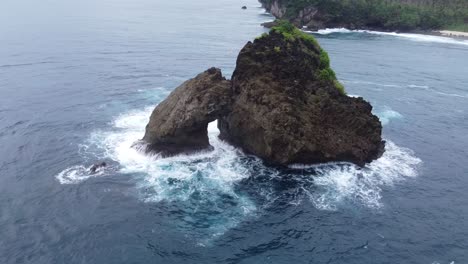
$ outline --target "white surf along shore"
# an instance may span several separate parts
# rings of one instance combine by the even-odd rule
[[[385,32],[366,30],[352,30],[344,28],[329,28],[316,31],[310,31],[306,29],[303,29],[304,32],[314,34],[322,35],[326,35],[338,33],[358,33],[378,35],[386,36],[390,36],[407,39],[411,41],[424,42],[441,43],[468,46],[468,33],[452,31],[434,31],[433,34],[402,33],[392,32]]]

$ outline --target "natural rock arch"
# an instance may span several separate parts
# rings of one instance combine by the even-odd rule
[[[208,138],[207,129],[208,123],[213,121],[226,114],[228,110],[228,106],[231,97],[230,82],[223,77],[220,69],[214,68],[210,69],[187,81],[177,88],[162,102],[155,108],[151,115],[143,140],[148,143],[147,149],[158,153],[162,156],[170,156],[182,153],[187,153],[199,151],[211,148]]]

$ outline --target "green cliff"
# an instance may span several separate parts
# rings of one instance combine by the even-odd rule
[[[365,29],[389,31],[407,31],[441,29],[447,29],[464,31],[468,30],[468,0],[259,0],[264,7],[277,18],[289,20],[299,27],[305,26],[314,30],[323,28],[342,27],[353,29]]]

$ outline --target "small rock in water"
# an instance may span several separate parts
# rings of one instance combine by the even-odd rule
[[[248,8],[246,6],[242,6],[243,11],[244,10]]]
[[[107,166],[106,162],[101,162],[99,163],[94,164],[90,167],[89,171],[91,171],[89,172],[93,174],[97,172],[98,169],[99,171],[99,169]]]

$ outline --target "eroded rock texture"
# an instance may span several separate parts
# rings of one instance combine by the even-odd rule
[[[162,102],[156,107],[151,115],[143,140],[148,143],[148,150],[159,153],[163,156],[170,156],[182,153],[188,153],[211,148],[208,140],[207,129],[208,123],[219,118],[227,113],[230,102],[231,95],[230,82],[223,77],[220,70],[215,68],[212,68],[187,81],[177,88]]]
[[[362,165],[377,158],[382,154],[384,147],[381,137],[382,126],[378,118],[371,113],[372,106],[361,98],[352,98],[340,92],[333,74],[329,76],[322,71],[329,71],[328,65],[322,65],[324,54],[318,45],[298,38],[293,41],[287,41],[282,34],[273,32],[269,36],[258,39],[253,43],[248,43],[241,51],[237,60],[237,66],[232,78],[233,96],[232,111],[218,121],[222,139],[260,157],[270,163],[284,165],[295,163],[307,164],[334,161],[347,161]]]

